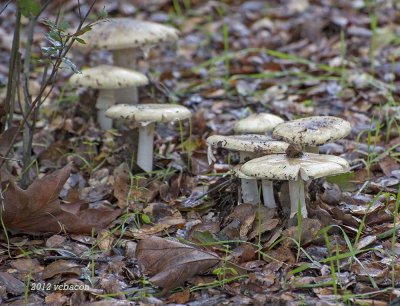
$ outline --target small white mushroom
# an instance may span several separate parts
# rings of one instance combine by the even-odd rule
[[[148,84],[148,80],[146,76],[141,73],[123,68],[109,65],[100,65],[98,67],[83,69],[81,73],[73,75],[70,79],[70,83],[77,86],[81,86],[100,90],[99,91],[96,107],[98,109],[97,116],[97,121],[102,129],[112,129],[112,120],[105,117],[104,111],[116,103],[114,92],[116,89],[127,88],[134,86],[140,86]]]
[[[313,116],[311,117],[303,118],[278,124],[273,130],[272,134],[274,138],[285,141],[289,143],[301,145],[307,152],[314,153],[319,153],[319,146],[328,143],[332,142],[345,137],[351,132],[351,126],[349,122],[343,119],[331,116]]]
[[[166,42],[177,42],[179,31],[171,27],[156,23],[128,18],[109,18],[101,22],[97,23],[91,30],[79,37],[84,40],[86,44],[78,44],[77,46],[82,49],[98,50],[97,49],[109,50],[112,52],[115,65],[131,69],[136,69],[137,56],[141,51],[146,55],[151,47],[158,44]],[[120,90],[117,96],[117,103],[137,104],[138,100],[136,87]]]
[[[220,147],[231,151],[235,151],[239,152],[240,160],[241,164],[254,158],[267,154],[284,153],[288,146],[288,144],[284,142],[274,140],[270,137],[263,135],[247,134],[249,135],[236,135],[230,136],[214,135],[207,138],[207,144],[211,147]],[[236,175],[241,179],[241,189],[242,199],[244,203],[258,204],[260,200],[258,193],[257,180],[244,176],[240,171],[236,171]],[[264,205],[271,208],[276,207],[276,203],[274,198],[272,182],[262,182],[263,190],[263,195]],[[207,154],[212,157],[208,159],[214,160],[211,152]]]
[[[283,119],[275,115],[267,113],[255,113],[257,114],[252,114],[247,117],[236,122],[234,126],[234,132],[237,134],[264,134],[271,131],[277,125],[285,121]]]
[[[169,122],[187,119],[191,117],[191,111],[185,107],[180,105],[164,104],[144,104],[134,105],[118,104],[109,108],[105,113],[107,117],[115,119],[121,119],[128,122],[134,122],[139,124],[139,139],[138,146],[137,163],[144,171],[148,172],[152,171],[153,165],[153,148],[155,124],[158,122]]]
[[[260,179],[279,180],[285,180],[289,181],[289,188],[291,204],[291,211],[290,218],[294,217],[298,211],[298,205],[300,204],[302,216],[306,219],[308,215],[306,207],[304,191],[304,182],[309,180],[327,176],[341,174],[349,171],[349,164],[345,159],[335,156],[314,154],[312,153],[304,153],[299,157],[289,157],[285,154],[279,154],[269,155],[254,159],[244,164],[240,169],[243,174],[252,177]]]

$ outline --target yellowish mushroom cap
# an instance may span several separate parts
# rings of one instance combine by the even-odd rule
[[[108,65],[101,65],[93,68],[83,69],[82,73],[74,74],[70,79],[70,83],[74,85],[86,87],[96,89],[110,89],[108,90],[116,89],[133,87],[140,86],[148,84],[148,80],[146,76],[142,73],[131,70],[124,68]]]
[[[234,126],[234,132],[237,134],[263,134],[270,131],[277,125],[285,121],[276,115],[265,113],[258,113],[256,114],[252,114],[246,118],[238,121]]]
[[[243,174],[259,179],[280,180],[297,180],[299,175],[304,180],[314,179],[322,177],[344,173],[349,171],[349,165],[347,161],[340,157],[328,155],[322,155],[310,153],[302,153],[304,154],[300,157],[289,158],[286,154],[277,154],[264,156],[259,158],[253,159],[243,164],[240,170]]]
[[[349,122],[343,119],[331,116],[313,116],[311,117],[303,118],[278,124],[273,130],[272,134],[274,138],[282,140],[287,142],[296,144],[316,147],[345,137],[351,132],[351,126]]]
[[[156,23],[128,18],[110,18],[94,25],[92,29],[79,37],[85,41],[85,44],[79,44],[80,48],[94,49],[117,50],[135,48],[141,48],[163,42],[175,42],[178,38],[178,30],[171,27]]]
[[[185,107],[180,105],[166,104],[142,104],[134,105],[120,104],[116,104],[108,109],[105,113],[107,117],[115,119],[121,119],[126,121],[139,122],[168,122],[187,119],[191,117],[191,111]]]

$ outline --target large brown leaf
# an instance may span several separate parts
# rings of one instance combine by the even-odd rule
[[[4,207],[2,211],[2,217],[7,229],[22,232],[59,232],[62,230],[72,233],[90,233],[93,227],[97,230],[105,227],[122,212],[119,210],[115,210],[110,207],[90,208],[88,204],[84,202],[71,204],[60,204],[59,195],[62,188],[69,176],[71,171],[71,166],[69,164],[63,168],[41,178],[32,183],[26,191],[16,186],[15,182],[11,181],[4,195]]]
[[[201,250],[191,246],[154,236],[151,236],[140,241],[137,246],[136,256],[139,264],[143,266],[146,272],[153,277],[149,280],[155,284],[163,288],[165,292],[180,285],[194,275],[204,273],[219,263],[221,259],[215,254]]]

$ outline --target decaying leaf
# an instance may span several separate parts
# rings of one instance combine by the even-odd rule
[[[121,210],[116,210],[106,206],[93,208],[84,202],[68,204],[61,204],[58,197],[63,186],[70,174],[72,166],[68,165],[34,182],[25,190],[18,187],[15,182],[11,181],[4,195],[4,207],[2,210],[2,218],[7,229],[22,232],[59,232],[64,230],[71,233],[91,233],[92,228],[100,229],[105,227],[121,213]]]
[[[143,266],[145,271],[152,276],[150,280],[154,284],[163,288],[165,292],[178,286],[196,274],[204,273],[209,270],[220,262],[220,258],[215,254],[201,250],[191,246],[161,238],[152,236],[140,241],[137,246],[136,256],[139,264]]]

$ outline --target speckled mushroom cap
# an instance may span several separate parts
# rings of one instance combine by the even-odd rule
[[[160,24],[129,18],[110,18],[96,24],[91,30],[79,37],[84,40],[86,44],[79,44],[79,48],[94,49],[119,50],[121,49],[139,48],[163,42],[175,42],[178,38],[178,30],[171,27]]]
[[[349,122],[340,118],[329,116],[314,116],[310,117],[284,122],[277,125],[273,130],[272,134],[274,138],[301,145],[314,146],[314,147],[322,145],[326,143],[332,142],[347,136],[351,130],[351,126]]]
[[[107,117],[115,119],[122,119],[126,121],[139,122],[168,122],[187,119],[191,117],[191,111],[185,107],[180,105],[164,104],[142,104],[134,105],[120,104],[116,104],[108,109],[105,113]]]
[[[248,176],[243,173],[240,169],[242,165],[237,165],[232,169],[235,176],[240,178],[243,179],[255,179],[254,177]]]
[[[70,84],[77,85],[97,89],[113,89],[128,88],[134,86],[140,86],[148,84],[148,79],[144,74],[131,70],[124,68],[114,66],[106,65],[101,65],[93,68],[83,69],[81,73],[73,75],[70,79]]]
[[[290,158],[285,154],[277,154],[264,156],[259,158],[253,159],[243,164],[240,170],[243,174],[256,178],[274,180],[296,180],[299,175],[304,180],[314,179],[317,178],[344,173],[349,171],[349,165],[347,161],[340,157],[328,155],[322,155],[310,153],[304,153],[301,157]]]
[[[277,124],[284,122],[284,120],[276,115],[265,113],[259,113],[255,114],[252,114],[246,118],[238,121],[234,126],[234,132],[237,134],[263,134],[272,130]]]
[[[219,135],[214,135],[207,138],[207,145],[212,146],[223,148],[234,151],[260,153],[269,154],[284,153],[288,146],[288,144],[282,141],[275,140],[270,137],[263,135],[249,134],[244,135],[233,135],[229,136]]]

